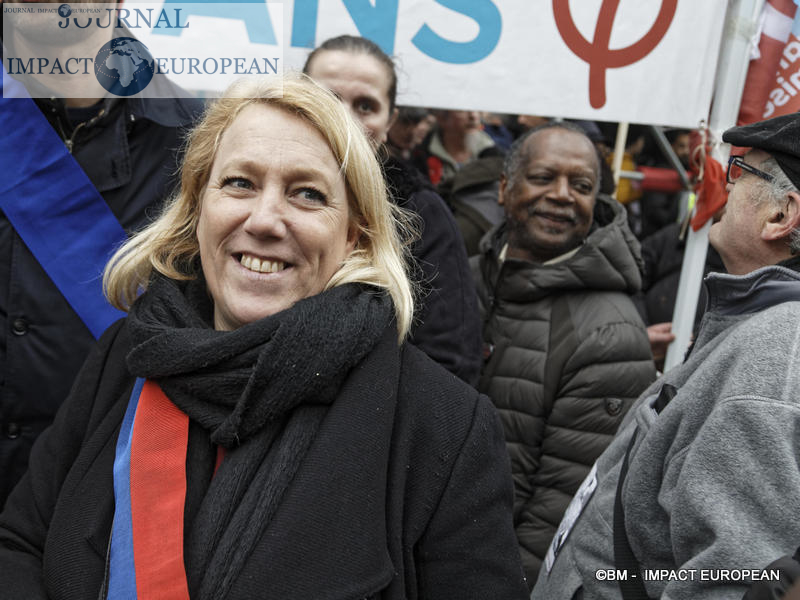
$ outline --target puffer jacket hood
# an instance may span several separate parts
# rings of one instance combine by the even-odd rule
[[[595,205],[592,229],[578,252],[567,260],[547,265],[538,265],[532,270],[529,262],[512,259],[505,260],[503,280],[496,292],[506,298],[521,302],[535,301],[555,291],[561,292],[573,289],[605,291],[618,291],[630,294],[637,292],[642,286],[642,262],[639,242],[628,227],[626,211],[622,205],[608,196],[598,195]],[[496,282],[499,271],[498,257],[507,239],[506,224],[502,223],[488,232],[481,241],[481,271],[489,274],[489,281]]]

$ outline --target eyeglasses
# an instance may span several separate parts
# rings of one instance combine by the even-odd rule
[[[750,173],[769,182],[774,181],[774,177],[744,162],[743,157],[739,155],[733,155],[729,157],[728,163],[728,167],[726,175],[726,181],[731,184],[735,183],[743,174],[745,171]]]

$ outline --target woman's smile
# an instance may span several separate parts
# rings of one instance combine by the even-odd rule
[[[264,274],[274,274],[284,270],[284,269],[292,266],[290,265],[287,266],[285,262],[281,260],[277,260],[261,259],[252,255],[244,253],[240,255],[239,261],[242,266],[249,271]],[[235,254],[233,258],[237,258]]]

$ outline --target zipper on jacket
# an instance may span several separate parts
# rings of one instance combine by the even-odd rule
[[[72,133],[64,142],[69,153],[72,154],[74,146],[75,137],[80,130],[85,127],[92,127],[98,120],[104,116],[105,112],[105,108],[102,108],[96,115],[87,121],[81,122],[73,129]]]

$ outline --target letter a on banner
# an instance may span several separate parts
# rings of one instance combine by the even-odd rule
[[[0,207],[16,231],[69,303],[97,339],[111,323],[125,315],[108,304],[103,295],[101,277],[103,269],[111,254],[126,237],[124,231],[104,200],[25,91],[21,84],[8,76],[3,68],[0,101],[0,163],[5,167],[0,183]]]

